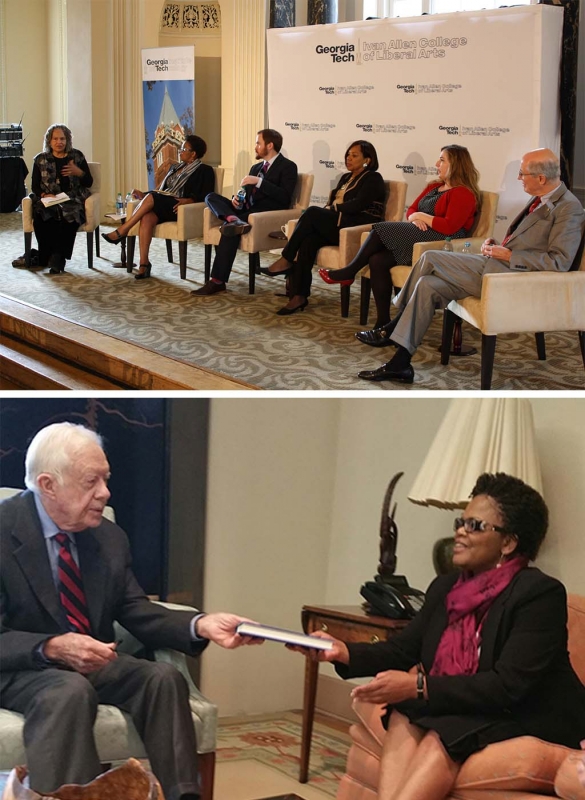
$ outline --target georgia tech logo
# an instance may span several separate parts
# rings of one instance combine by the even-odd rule
[[[300,130],[300,124],[297,122],[285,122],[285,127],[289,127],[292,130],[296,130],[296,131]]]
[[[414,166],[412,165],[404,165],[396,164],[395,167],[396,169],[400,170],[405,174],[414,174]]]
[[[320,44],[316,46],[315,51],[318,54],[328,54],[334,63],[349,62],[353,62],[356,60],[354,55],[355,47],[353,44],[347,43],[343,45],[325,46]]]
[[[334,169],[335,167],[335,163],[334,161],[324,160],[319,160],[319,164],[329,169]]]
[[[395,87],[399,90],[403,90],[405,94],[406,93],[415,93],[415,86],[413,85],[398,85]]]
[[[331,95],[335,94],[335,87],[331,86],[329,87],[319,87],[319,91],[325,92],[326,94]]]
[[[373,131],[373,125],[371,124],[361,124],[357,123],[355,128],[362,129],[364,133],[365,132],[372,133]]]
[[[450,135],[459,135],[459,126],[439,126],[439,130],[447,133]]]

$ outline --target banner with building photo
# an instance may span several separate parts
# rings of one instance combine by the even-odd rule
[[[145,133],[145,153],[146,157],[149,189],[158,187],[172,164],[179,162],[179,150],[185,137],[195,131],[194,108],[194,60],[195,54],[193,46],[142,49],[143,98]]]
[[[285,154],[297,162],[300,171],[315,173],[312,204],[323,205],[344,168],[343,155],[350,141],[366,138],[376,146],[383,178],[408,182],[407,206],[436,172],[434,165],[442,146],[453,142],[467,146],[478,169],[481,189],[501,193],[495,235],[500,238],[510,221],[524,205],[526,197],[517,178],[521,154],[541,145],[559,151],[560,120],[558,91],[563,8],[539,5],[469,12],[268,30],[268,98],[269,124],[283,133]]]

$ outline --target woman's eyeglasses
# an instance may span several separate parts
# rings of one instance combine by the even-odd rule
[[[453,530],[456,532],[459,528],[464,528],[465,532],[468,533],[483,532],[493,530],[504,534],[505,529],[499,526],[493,525],[482,520],[471,518],[465,518],[459,517],[454,520]]]

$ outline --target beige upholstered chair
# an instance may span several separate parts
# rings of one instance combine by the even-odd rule
[[[165,239],[166,243],[168,262],[173,263],[172,241],[177,241],[179,248],[180,279],[186,279],[187,257],[187,244],[190,239],[200,238],[203,234],[203,214],[205,207],[205,202],[198,202],[179,206],[176,222],[165,222],[158,225],[154,228],[153,238]],[[127,273],[132,271],[136,240],[140,229],[140,221],[129,232],[127,240]],[[224,169],[217,166],[214,170],[215,176],[215,192],[221,193],[223,188]],[[139,201],[134,201],[127,206],[127,216],[131,215]]]
[[[342,268],[348,264],[358,252],[363,235],[368,233],[372,227],[371,223],[340,229],[340,246],[327,246],[319,249],[315,263],[318,267],[333,270]],[[406,181],[384,181],[386,189],[386,196],[384,221],[400,221],[403,215],[407,188]],[[341,316],[347,318],[349,312],[350,286],[340,286]],[[298,220],[294,219],[288,222],[286,234],[289,239]]]
[[[576,778],[576,762],[581,756],[581,751],[543,741],[531,736],[524,736],[489,745],[466,760],[446,800],[546,800],[552,796],[570,800],[583,800],[585,795]],[[352,742],[348,755],[345,774],[341,777],[336,800],[377,800],[377,793],[380,759],[385,732],[381,720],[385,707],[355,700],[354,707],[358,720],[350,729]],[[572,665],[581,680],[585,681],[585,596],[568,595],[568,642]]]
[[[193,682],[188,669],[185,655],[171,650],[158,650],[154,652],[155,660],[173,664],[183,675],[189,687],[189,701],[195,729],[203,800],[212,800],[214,777],[217,724],[217,707],[202,695]],[[147,758],[143,744],[129,715],[114,706],[100,704],[94,728],[94,734],[100,759],[103,764],[121,763],[130,758]],[[0,770],[8,770],[18,765],[27,763],[23,740],[23,715],[0,708]],[[115,623],[116,640],[121,640],[120,651],[132,654],[142,649],[140,642],[121,626]],[[0,488],[0,500],[19,493],[20,489]],[[114,521],[114,510],[110,507],[105,507],[104,517]],[[166,607],[185,610],[191,607],[169,603],[160,603]]]
[[[454,323],[459,319],[469,323],[480,330],[482,335],[481,366],[481,389],[490,390],[497,335],[506,333],[535,332],[538,360],[546,360],[544,331],[578,331],[582,358],[585,367],[585,237],[569,272],[552,272],[542,271],[521,273],[517,272],[488,274],[483,276],[481,298],[469,297],[448,303],[444,316],[441,363],[445,365],[449,362],[449,342]]]
[[[100,257],[100,244],[99,227],[101,215],[101,201],[100,197],[101,179],[101,164],[97,162],[87,162],[93,178],[93,183],[90,189],[91,194],[85,201],[86,224],[79,226],[78,232],[86,232],[87,240],[88,268],[93,268],[93,244],[95,231],[95,242],[96,256]],[[32,235],[34,231],[32,201],[30,197],[25,197],[22,201],[22,217],[25,247],[26,266],[30,266],[30,254],[32,239]]]
[[[499,198],[497,193],[481,191],[481,208],[470,234],[462,239],[453,240],[455,247],[462,246],[464,242],[470,241],[472,252],[478,252],[484,240],[493,235]],[[444,240],[428,242],[420,242],[415,244],[413,250],[412,265],[395,266],[390,269],[392,280],[396,293],[403,287],[412,267],[426,250],[441,250],[444,245]],[[363,326],[367,324],[371,286],[369,268],[365,268],[361,274],[361,289],[360,322]]]
[[[255,287],[255,276],[259,273],[260,261],[260,252],[275,248],[275,239],[269,237],[270,233],[279,230],[291,218],[291,209],[295,209],[297,213],[308,207],[314,180],[314,175],[305,173],[299,173],[289,209],[260,212],[250,214],[248,218],[251,230],[240,237],[239,249],[249,254],[249,293],[254,295]],[[220,228],[223,223],[207,207],[204,212],[203,223],[203,239],[205,247],[205,281],[210,280],[212,252],[212,247],[218,245],[221,237]]]

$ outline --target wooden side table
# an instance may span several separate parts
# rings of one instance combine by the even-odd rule
[[[404,628],[408,621],[369,615],[359,606],[304,606],[302,610],[302,629],[308,634],[320,630],[324,631],[334,637],[347,642],[375,642],[388,639]],[[306,658],[300,767],[299,782],[307,783],[318,676],[319,662]]]

